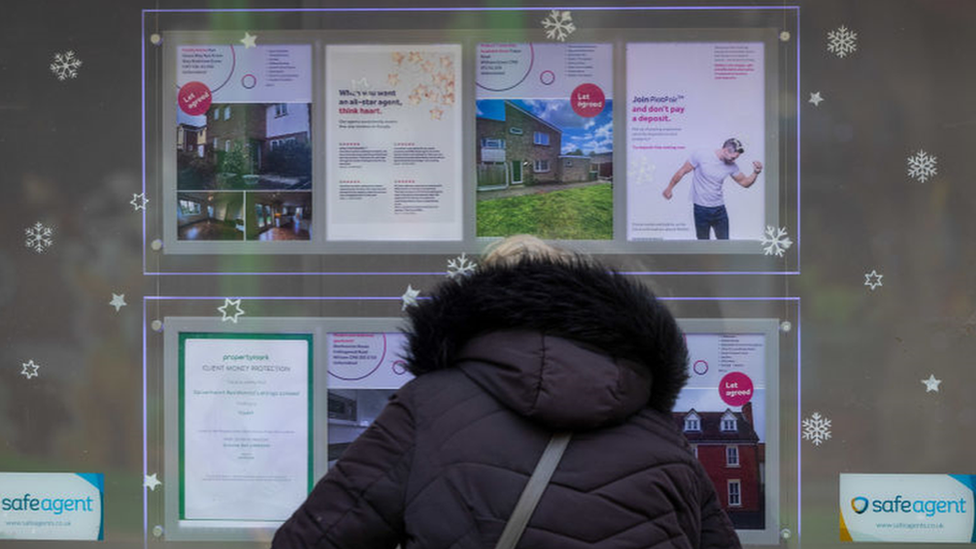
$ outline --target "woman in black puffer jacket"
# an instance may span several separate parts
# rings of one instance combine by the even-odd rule
[[[408,364],[416,378],[399,390],[370,428],[359,437],[275,536],[273,548],[412,549],[486,549],[494,546],[553,431],[573,431],[573,437],[518,546],[535,549],[737,548],[741,546],[708,478],[671,418],[671,409],[687,377],[687,347],[672,314],[645,287],[588,260],[552,248],[529,236],[506,240],[473,275],[445,281],[429,298],[410,310]]]

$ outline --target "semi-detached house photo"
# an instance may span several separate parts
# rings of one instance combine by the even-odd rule
[[[205,115],[191,116],[177,110],[177,188],[181,191],[210,190],[310,190],[312,185],[311,170],[311,136],[310,103],[239,104],[214,103]]]
[[[612,239],[613,130],[612,125],[612,101],[607,101],[604,110],[593,118],[583,118],[573,111],[568,100],[477,100],[477,149],[476,154],[478,199],[477,236],[504,236],[528,232],[548,239]]]

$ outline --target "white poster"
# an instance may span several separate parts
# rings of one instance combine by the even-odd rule
[[[196,334],[180,333],[181,406],[180,413],[181,453],[181,520],[284,521],[307,496],[311,481],[310,413],[311,357],[312,336],[307,334]]]
[[[406,363],[401,355],[406,343],[406,336],[401,333],[331,333],[327,335],[329,383],[329,389],[397,389],[414,377],[406,369]]]
[[[82,473],[0,473],[0,539],[67,540],[104,540],[104,535],[104,479],[102,474]]]
[[[765,224],[765,93],[764,43],[758,42],[679,42],[671,43],[633,43],[627,45],[627,133],[628,161],[627,240],[704,240],[711,239],[760,240]]]
[[[326,47],[327,129],[327,240],[389,241],[394,240],[462,240],[461,99],[461,49],[459,45],[361,46],[332,45]]]

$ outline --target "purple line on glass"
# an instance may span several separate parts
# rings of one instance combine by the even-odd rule
[[[219,9],[215,8],[175,9],[147,9],[142,11],[150,13],[182,13],[253,12],[257,13],[266,12],[296,13],[307,12],[467,12],[490,11],[546,11],[557,10],[580,11],[718,11],[741,10],[767,10],[782,11],[799,10],[799,6],[753,6],[609,6],[601,7],[597,6],[543,7],[455,7],[451,8],[423,7],[391,8],[233,8]]]
[[[144,549],[148,549],[148,492],[145,486],[145,478],[148,473],[148,437],[147,432],[148,428],[147,413],[147,325],[146,321],[147,315],[147,301],[144,297],[143,302],[143,332],[142,337],[143,341],[142,388],[143,398],[142,405],[143,427],[143,510],[144,536]]]

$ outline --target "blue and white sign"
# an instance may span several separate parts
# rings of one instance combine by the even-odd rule
[[[976,530],[974,526],[974,490],[976,475],[922,474],[841,474],[840,479],[840,541],[866,542],[953,543],[976,542]]]
[[[103,521],[104,479],[102,474],[86,473],[0,473],[0,539],[73,540],[102,540],[104,536]]]

